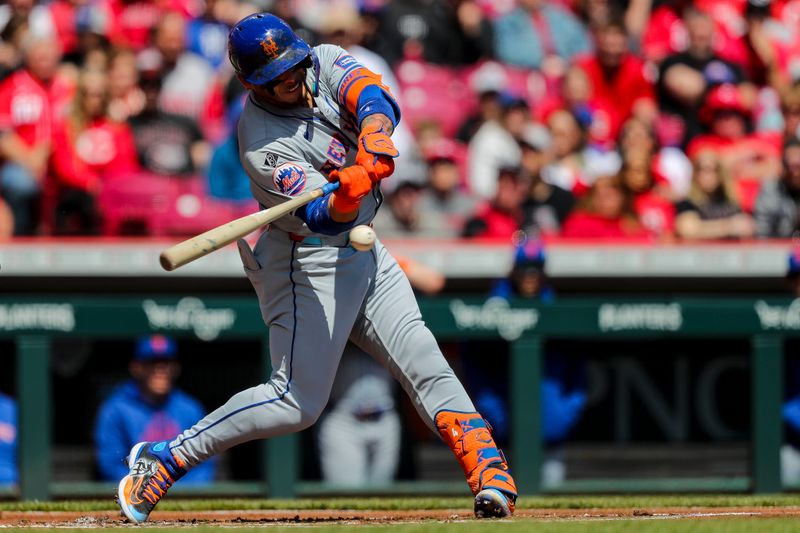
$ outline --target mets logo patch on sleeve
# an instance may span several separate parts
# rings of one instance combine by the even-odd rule
[[[273,182],[277,190],[287,195],[292,196],[296,195],[303,191],[306,181],[306,174],[303,168],[294,163],[284,163],[276,168],[273,172]]]

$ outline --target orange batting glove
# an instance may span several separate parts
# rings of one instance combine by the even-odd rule
[[[400,155],[389,136],[377,121],[373,121],[361,130],[358,140],[358,151],[356,157],[356,163],[366,169],[371,179],[375,183],[389,176],[393,173],[395,165],[393,158]]]
[[[366,169],[359,165],[353,165],[330,173],[330,179],[339,181],[340,185],[338,189],[334,191],[331,205],[337,211],[341,213],[351,213],[358,210],[361,199],[371,191],[373,183]]]

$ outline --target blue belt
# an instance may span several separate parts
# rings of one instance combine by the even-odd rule
[[[302,244],[312,246],[321,246],[344,247],[349,246],[349,235],[347,234],[340,236],[325,237],[311,236],[306,236],[294,233],[287,233],[290,240]]]

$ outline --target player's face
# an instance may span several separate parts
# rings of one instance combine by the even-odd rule
[[[172,389],[179,372],[179,366],[176,361],[168,360],[155,360],[144,362],[134,362],[132,369],[132,373],[134,377],[139,383],[144,392],[149,396],[162,397],[170,393]]]
[[[516,275],[515,280],[516,282],[516,286],[520,296],[525,297],[533,297],[537,296],[541,288],[541,277],[539,273],[533,272],[524,272]]]
[[[288,71],[275,78],[269,85],[256,86],[252,86],[251,89],[258,97],[271,104],[281,107],[296,107],[305,105],[305,96],[304,84],[306,76],[306,68],[304,64],[300,64]]]

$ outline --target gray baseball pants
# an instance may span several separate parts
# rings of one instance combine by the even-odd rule
[[[474,406],[442,354],[432,334],[425,326],[409,282],[397,263],[379,241],[370,252],[358,252],[348,246],[312,245],[292,241],[283,231],[272,230],[262,235],[253,251],[240,245],[246,272],[257,293],[263,318],[269,329],[270,351],[273,371],[267,382],[238,393],[170,443],[172,453],[191,467],[240,443],[256,439],[263,439],[303,430],[315,422],[327,403],[340,358],[347,342],[351,342],[385,365],[409,395],[423,420],[436,433],[434,418],[440,410],[475,412]],[[343,245],[345,235],[324,240],[329,243]]]

